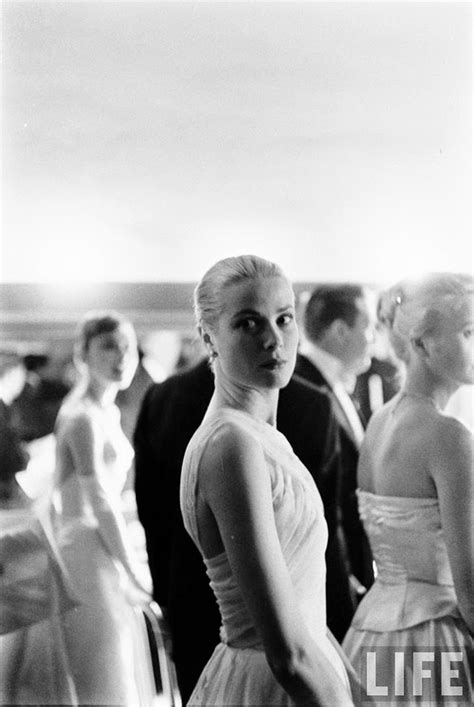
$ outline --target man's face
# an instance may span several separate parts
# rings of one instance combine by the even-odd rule
[[[356,300],[356,304],[358,311],[353,327],[347,326],[345,333],[344,342],[341,358],[348,373],[355,375],[359,375],[365,371],[370,367],[375,331],[375,313],[366,297],[361,297]]]

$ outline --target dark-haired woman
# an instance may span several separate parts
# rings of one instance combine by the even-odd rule
[[[121,494],[132,459],[133,452],[121,428],[119,411],[114,401],[118,390],[129,385],[137,364],[137,343],[132,325],[116,313],[90,314],[81,325],[76,345],[76,359],[82,375],[81,380],[64,402],[58,417],[56,429],[57,446],[54,497],[56,534],[61,553],[80,605],[66,616],[64,623],[69,661],[80,704],[145,705],[150,703],[150,666],[144,630],[133,607],[148,598],[146,580],[129,539],[121,507]]]

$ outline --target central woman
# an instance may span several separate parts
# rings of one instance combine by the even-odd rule
[[[264,705],[347,706],[358,700],[359,688],[338,645],[326,628],[325,585],[325,553],[327,532],[322,503],[312,477],[275,425],[279,389],[288,384],[295,364],[298,339],[293,288],[278,266],[255,256],[242,256],[219,261],[207,272],[195,290],[195,311],[199,332],[208,351],[215,378],[215,391],[202,423],[187,447],[181,481],[181,505],[185,526],[201,552],[222,616],[221,639],[190,697],[189,705]]]

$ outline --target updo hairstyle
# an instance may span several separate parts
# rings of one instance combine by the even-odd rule
[[[123,325],[128,331],[131,338],[135,339],[135,334],[132,324],[122,315],[114,311],[95,311],[87,313],[79,326],[76,335],[75,356],[79,362],[83,361],[92,339],[99,335],[114,332]]]
[[[194,291],[194,310],[197,326],[200,331],[211,330],[215,327],[221,313],[222,303],[222,292],[227,286],[239,283],[243,281],[264,278],[281,277],[287,279],[281,268],[274,263],[253,255],[241,255],[241,256],[225,258],[214,264],[204,275]]]
[[[474,293],[474,278],[468,274],[432,273],[418,279],[408,279],[401,281],[380,295],[377,314],[379,321],[387,328],[391,344],[397,357],[407,365],[410,359],[410,343],[426,335],[433,335],[439,332],[445,322],[457,314],[461,307],[463,299],[466,295]]]

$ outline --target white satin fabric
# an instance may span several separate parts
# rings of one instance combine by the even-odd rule
[[[458,608],[455,590],[441,523],[439,504],[436,498],[406,498],[382,496],[358,490],[359,511],[369,538],[377,569],[377,578],[359,606],[343,644],[344,649],[365,684],[366,676],[366,656],[369,651],[377,655],[379,672],[384,673],[393,686],[396,681],[412,683],[412,657],[414,652],[436,652],[438,659],[443,650],[463,653],[463,660],[455,666],[464,681],[462,698],[451,702],[457,705],[471,705],[474,697],[472,678],[473,643]],[[441,705],[451,704],[447,696],[441,694],[439,668],[430,665],[432,680],[425,679],[423,690],[419,696],[406,694],[403,701],[383,699],[384,705]],[[404,655],[404,667],[400,661],[397,670],[402,673],[397,677],[394,671],[394,656],[395,650]]]

